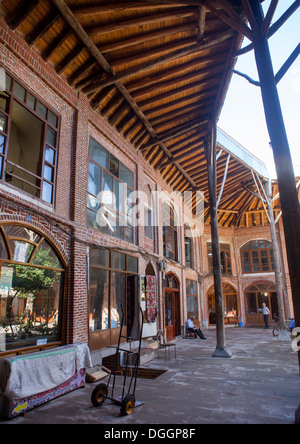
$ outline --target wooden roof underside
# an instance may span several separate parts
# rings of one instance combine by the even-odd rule
[[[44,59],[53,65],[59,75],[65,77],[71,86],[87,95],[93,110],[101,115],[144,156],[153,169],[160,172],[167,183],[176,191],[201,190],[208,201],[207,167],[204,152],[204,139],[211,130],[212,122],[218,119],[228,87],[237,52],[240,47],[245,26],[241,0],[217,0],[209,1],[183,0],[165,1],[75,0],[1,0],[1,10],[11,28],[20,32],[29,45],[37,49]],[[261,217],[262,210],[253,217],[249,217],[260,207],[255,197],[256,189],[251,169],[231,155],[219,210],[219,223],[224,226],[251,226],[265,221]],[[221,189],[229,155],[224,150],[218,159],[218,194]],[[209,221],[209,211],[206,207],[206,221]]]

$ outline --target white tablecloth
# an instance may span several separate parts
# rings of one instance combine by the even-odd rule
[[[46,351],[20,356],[5,358],[0,361],[0,392],[5,396],[11,399],[22,399],[54,388],[71,378],[79,369],[91,367],[91,358],[88,346],[85,344],[78,343],[76,344],[60,347]]]

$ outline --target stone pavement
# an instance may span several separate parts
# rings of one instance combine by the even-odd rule
[[[216,424],[294,424],[296,410],[300,402],[300,380],[297,354],[293,352],[289,341],[279,341],[272,336],[272,330],[245,328],[226,328],[226,338],[228,349],[233,353],[233,357],[229,359],[211,357],[216,345],[215,329],[205,331],[206,341],[198,339],[177,339],[177,358],[165,359],[164,353],[160,351],[160,359],[156,359],[143,366],[152,369],[162,369],[167,371],[155,379],[137,379],[136,399],[144,404],[136,408],[131,416],[120,417],[120,408],[107,399],[101,407],[95,408],[91,403],[91,394],[97,383],[89,384],[83,388],[52,401],[27,413],[25,417],[21,416],[10,420],[0,419],[0,424],[97,424],[122,425],[130,428],[130,425],[164,424],[169,425]]]

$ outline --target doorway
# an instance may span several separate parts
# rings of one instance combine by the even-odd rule
[[[238,295],[236,290],[229,284],[224,283],[222,284],[223,292],[223,305],[224,317],[225,325],[232,325],[238,323]],[[210,287],[212,288],[208,291],[208,297],[209,319],[209,325],[216,325],[216,311],[215,294],[214,287]]]
[[[165,284],[165,289],[164,293],[165,297],[165,318],[166,338],[168,342],[173,339],[177,336],[181,334],[181,327],[180,302],[180,296],[179,283],[177,279],[173,274],[166,275]]]

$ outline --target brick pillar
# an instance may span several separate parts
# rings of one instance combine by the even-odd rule
[[[85,244],[87,227],[87,211],[85,203],[87,199],[88,156],[89,144],[89,136],[88,103],[85,97],[79,93],[78,107],[75,118],[74,140],[72,158],[72,207],[71,216],[74,221],[75,227],[73,234],[71,253],[70,278],[70,293],[71,297],[70,306],[70,330],[69,332],[70,342],[88,342],[88,298],[87,279],[88,271],[87,267],[88,249],[87,244]]]

